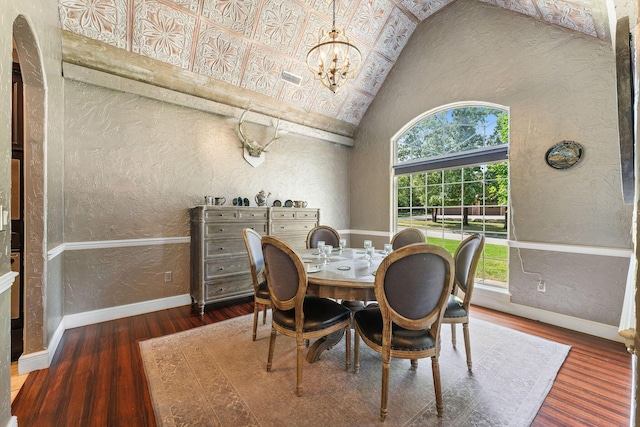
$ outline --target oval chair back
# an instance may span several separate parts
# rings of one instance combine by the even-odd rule
[[[394,250],[398,249],[404,246],[415,243],[425,243],[426,239],[424,234],[418,229],[414,228],[405,228],[394,235],[390,243],[391,243]]]
[[[308,234],[306,244],[308,249],[317,248],[317,241],[325,241],[326,244],[332,246],[336,249],[339,245],[340,235],[337,230],[329,226],[324,226],[323,225],[314,227]]]
[[[437,411],[438,417],[442,415],[443,407],[438,358],[440,348],[439,339],[440,329],[445,307],[453,285],[454,266],[452,256],[444,249],[438,246],[424,243],[418,243],[405,246],[393,252],[384,259],[376,271],[375,284],[375,293],[379,306],[362,310],[354,313],[354,321],[357,334],[355,338],[355,371],[359,371],[359,336],[369,347],[382,354],[382,384],[380,414],[380,419],[384,422],[387,412],[390,362],[391,358],[411,359],[413,367],[417,368],[417,359],[431,357]]]
[[[243,233],[244,242],[248,254],[250,269],[254,290],[254,313],[252,338],[255,342],[257,335],[257,329],[258,315],[260,310],[260,306],[264,306],[263,317],[263,324],[266,324],[266,316],[267,310],[271,305],[270,297],[265,275],[264,266],[264,259],[262,251],[261,239],[261,235],[251,228],[244,228]]]

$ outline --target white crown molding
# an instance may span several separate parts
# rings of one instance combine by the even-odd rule
[[[629,258],[633,253],[632,249],[601,247],[590,246],[570,245],[559,244],[518,241],[509,240],[508,244],[510,248],[528,249],[544,251],[548,251],[568,253],[594,255],[625,258]]]
[[[1,294],[10,289],[15,279],[18,275],[18,274],[19,273],[10,271],[10,272],[3,274],[5,275],[0,276],[0,294]]]

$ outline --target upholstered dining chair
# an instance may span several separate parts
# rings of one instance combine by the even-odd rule
[[[323,225],[319,225],[310,230],[307,237],[306,245],[308,249],[317,248],[317,241],[325,241],[326,244],[334,247],[335,248],[339,247],[340,235],[338,231],[333,228],[329,226]]]
[[[405,228],[395,234],[392,238],[391,243],[394,250],[398,249],[404,246],[415,243],[425,243],[426,239],[424,234],[418,229],[414,228]]]
[[[320,338],[343,329],[346,329],[346,365],[348,370],[349,364],[351,335],[349,326],[350,320],[350,311],[336,302],[326,298],[305,295],[308,283],[307,276],[303,262],[291,247],[282,240],[274,236],[264,236],[262,240],[262,247],[265,263],[267,282],[270,291],[272,306],[272,328],[268,354],[267,371],[271,371],[277,332],[296,339],[296,394],[301,397],[302,391],[303,354],[305,346],[305,340]]]
[[[376,271],[374,286],[376,296],[379,306],[362,310],[354,313],[355,330],[354,363],[355,372],[359,372],[359,336],[370,347],[382,355],[382,383],[380,413],[380,419],[384,421],[387,414],[390,362],[391,357],[415,360],[430,357],[432,361],[432,369],[436,400],[437,416],[442,416],[443,408],[439,366],[440,334],[442,318],[453,284],[453,259],[447,251],[439,246],[424,243],[408,245],[393,252],[384,259]],[[411,363],[412,370],[417,368],[417,363]]]
[[[462,241],[458,246],[455,252],[454,257],[455,272],[453,289],[448,301],[446,309],[444,314],[443,323],[451,323],[452,343],[455,348],[456,345],[456,324],[462,324],[468,370],[472,370],[472,364],[468,324],[469,320],[469,312],[471,297],[473,292],[476,270],[484,245],[485,240],[484,236],[477,234],[473,234]]]
[[[262,252],[261,239],[261,235],[251,228],[244,228],[243,233],[244,241],[248,255],[254,290],[254,314],[252,338],[255,342],[257,334],[257,328],[260,306],[264,307],[263,316],[263,324],[266,324],[266,316],[267,310],[271,305],[269,290],[265,279],[264,270],[264,260]]]

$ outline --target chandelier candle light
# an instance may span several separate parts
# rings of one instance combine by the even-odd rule
[[[358,48],[351,44],[343,31],[336,29],[335,20],[335,16],[336,0],[333,0],[333,23],[331,31],[327,34],[321,32],[318,44],[309,51],[306,59],[308,68],[314,73],[314,78],[335,93],[337,89],[341,87],[350,79],[355,77],[355,72],[359,67],[361,63],[361,54]]]

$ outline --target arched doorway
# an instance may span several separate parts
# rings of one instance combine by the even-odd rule
[[[24,354],[40,351],[46,348],[48,338],[45,333],[46,275],[46,211],[44,205],[46,187],[45,182],[45,161],[46,87],[41,52],[31,25],[24,16],[20,15],[13,22],[13,37],[21,67],[24,98],[24,192],[25,196],[24,207],[24,302]]]

